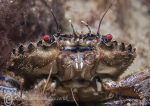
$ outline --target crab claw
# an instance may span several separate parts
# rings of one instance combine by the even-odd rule
[[[150,79],[150,70],[149,70],[147,71],[146,71],[136,74],[125,79],[123,79],[119,81],[115,82],[116,81],[106,82],[104,85],[104,89],[113,93],[123,96],[137,97],[141,97],[140,96],[138,92],[136,92],[135,87],[136,87],[135,85],[139,83],[148,79]]]

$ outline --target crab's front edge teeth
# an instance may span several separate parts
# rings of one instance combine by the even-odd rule
[[[126,50],[125,49],[125,44],[123,43],[121,43],[119,49],[122,51]]]
[[[27,48],[28,48],[28,52],[33,52],[35,48],[35,46],[31,43],[30,43]]]
[[[130,43],[127,47],[127,51],[130,52],[132,52],[132,45]]]
[[[23,50],[25,49],[23,45],[20,45],[18,49],[18,53],[20,54],[24,54],[25,51]]]

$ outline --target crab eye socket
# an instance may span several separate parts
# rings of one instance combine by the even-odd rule
[[[53,36],[49,35],[45,35],[44,34],[43,39],[46,43],[52,43],[54,40]]]
[[[50,38],[50,36],[49,35],[45,35],[44,34],[43,39],[45,42],[49,42]]]
[[[106,43],[110,42],[112,39],[113,38],[111,34],[106,34],[108,35],[102,35],[101,42],[105,44]]]
[[[112,34],[108,34],[107,33],[106,38],[108,42],[112,40],[113,36],[112,38]]]

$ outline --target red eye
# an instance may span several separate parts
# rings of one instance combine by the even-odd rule
[[[48,43],[50,40],[50,36],[48,35],[44,35],[43,38],[44,41]]]
[[[107,34],[106,37],[107,41],[111,41],[113,37],[112,36],[111,34]]]

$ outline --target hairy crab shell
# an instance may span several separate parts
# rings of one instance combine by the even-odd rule
[[[79,99],[78,96],[79,96],[81,101],[89,100],[90,101],[101,101],[111,99],[114,93],[105,88],[106,82],[111,81],[117,81],[119,77],[130,65],[133,61],[136,56],[135,50],[130,44],[126,46],[123,42],[119,44],[117,41],[102,42],[104,35],[102,38],[98,37],[94,34],[88,35],[90,34],[79,34],[75,37],[72,35],[63,34],[58,37],[55,43],[51,42],[49,43],[44,40],[23,45],[21,45],[13,50],[11,57],[11,61],[12,63],[8,70],[13,72],[17,75],[21,76],[25,79],[24,88],[27,89],[32,88],[35,83],[40,79],[47,78],[50,74],[50,81],[48,85],[50,87],[46,88],[46,92],[50,92],[58,96],[69,95],[71,101],[72,100],[71,95],[70,88],[77,96],[77,100]],[[43,84],[40,84],[35,87],[38,88],[43,87]],[[43,83],[47,83],[40,81]],[[50,89],[53,88],[54,90]]]

